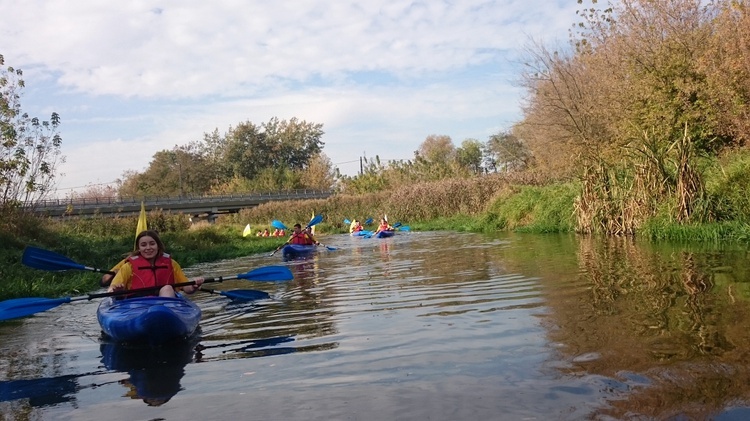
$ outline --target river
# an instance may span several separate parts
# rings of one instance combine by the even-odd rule
[[[386,240],[333,235],[318,238],[336,251],[322,250],[309,259],[283,262],[280,256],[258,255],[188,268],[188,276],[227,276],[267,265],[287,265],[295,275],[294,281],[276,283],[236,280],[211,285],[223,289],[258,289],[268,292],[272,299],[235,303],[223,296],[201,293],[191,296],[204,310],[199,334],[190,341],[167,349],[129,348],[102,339],[95,313],[99,300],[72,302],[24,319],[0,322],[0,412],[5,420],[413,420],[750,419],[750,267],[746,247],[727,245],[657,245],[632,239],[506,233],[489,235],[442,232],[404,232]]]

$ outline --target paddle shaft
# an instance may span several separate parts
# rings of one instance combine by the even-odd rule
[[[136,294],[141,292],[154,291],[161,289],[164,285],[158,286],[128,290],[124,290],[101,293],[88,294],[88,295],[76,297],[72,297],[70,301],[90,300],[98,298],[125,295]],[[238,279],[238,275],[232,275],[232,276],[213,278],[205,278],[203,283],[207,283],[222,282],[226,280]],[[169,284],[174,288],[188,286],[193,286],[197,283],[194,281],[190,281],[188,282]]]

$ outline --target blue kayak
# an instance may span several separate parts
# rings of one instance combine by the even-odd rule
[[[117,300],[112,297],[105,298],[99,306],[97,312],[97,317],[103,332],[117,342],[145,342],[151,344],[158,344],[172,340],[188,338],[196,329],[201,317],[201,309],[190,300],[182,297],[174,298],[149,296]]]
[[[376,234],[375,236],[378,238],[386,238],[391,237],[395,235],[395,231],[393,230],[384,230],[386,231],[381,231]]]
[[[294,259],[294,258],[310,256],[316,249],[315,245],[288,244],[283,247],[282,251],[282,255],[285,260]]]

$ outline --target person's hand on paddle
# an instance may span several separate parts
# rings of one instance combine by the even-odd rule
[[[204,281],[204,277],[197,277],[192,279],[191,280],[191,281],[196,283],[193,285],[184,287],[183,290],[184,291],[188,294],[192,294],[199,290]]]

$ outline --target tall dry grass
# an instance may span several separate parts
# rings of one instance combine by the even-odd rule
[[[326,199],[317,200],[273,202],[240,211],[238,214],[224,219],[226,222],[259,226],[268,226],[273,219],[281,220],[287,227],[296,222],[303,223],[308,221],[313,213],[324,215],[324,221],[321,225],[324,229],[329,226],[334,229],[344,228],[344,219],[365,219],[370,217],[376,220],[386,214],[390,221],[423,221],[432,219],[452,217],[458,214],[477,216],[485,212],[498,196],[511,193],[514,185],[541,185],[547,182],[544,174],[529,173],[519,174],[493,174],[480,177],[451,179],[407,185],[385,191],[360,195],[336,195]]]

